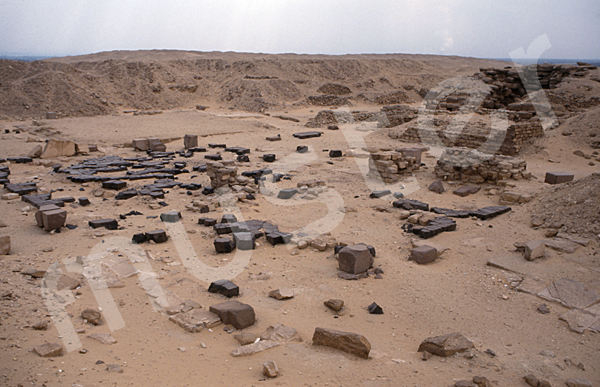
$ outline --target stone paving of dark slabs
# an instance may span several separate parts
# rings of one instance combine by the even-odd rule
[[[27,163],[32,162],[32,158],[30,157],[8,157],[7,160],[14,163]]]
[[[423,226],[411,224],[406,224],[402,226],[402,229],[406,231],[414,234],[424,239],[429,239],[442,232],[449,231],[456,231],[456,223],[453,219],[445,217],[438,217],[429,221],[426,226]]]
[[[118,229],[118,224],[117,220],[113,219],[100,219],[96,220],[88,221],[88,225],[93,228],[105,228],[109,230],[114,230]]]
[[[467,218],[471,216],[471,211],[463,210],[456,210],[444,208],[437,207],[433,207],[429,210],[437,214],[444,215],[447,217],[462,218]]]
[[[405,199],[402,199],[395,201],[392,203],[394,207],[403,209],[408,210],[414,209],[416,210],[429,211],[429,205],[416,200]]]
[[[228,147],[224,149],[226,150],[225,151],[233,153],[237,153],[235,154],[240,155],[248,154],[250,153],[250,149],[242,147]]]
[[[318,137],[322,136],[320,132],[316,132],[312,131],[310,132],[305,132],[295,133],[294,132],[293,137],[300,139],[306,139],[311,138]]]
[[[481,209],[471,212],[471,215],[483,220],[491,219],[497,216],[508,212],[512,210],[512,208],[507,206],[488,206],[490,207],[485,207]]]
[[[7,191],[11,193],[15,193],[21,196],[37,191],[37,186],[35,182],[28,182],[26,183],[21,183],[17,184],[9,183],[5,184],[4,186]]]

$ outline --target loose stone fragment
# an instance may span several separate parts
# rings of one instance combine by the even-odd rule
[[[537,240],[535,241],[531,241],[525,244],[524,256],[526,260],[531,261],[543,256],[545,251],[545,241],[541,240]]]
[[[295,195],[298,191],[295,189],[281,189],[279,192],[277,197],[280,199],[289,199]]]
[[[276,377],[280,374],[276,365],[273,361],[268,361],[263,364],[263,375],[269,378],[274,378]]]
[[[344,305],[344,301],[340,299],[331,299],[324,301],[324,305],[333,310],[336,311],[336,312],[341,310]]]
[[[214,240],[214,246],[217,253],[228,253],[232,252],[235,248],[236,247],[234,241],[227,237],[221,237],[223,238],[218,238]]]
[[[545,176],[545,183],[550,184],[561,184],[567,182],[573,181],[574,179],[574,175],[569,173],[553,172],[547,172]]]
[[[168,211],[170,212],[162,213],[160,216],[161,221],[166,222],[172,223],[177,222],[181,219],[181,213],[177,211]]]
[[[419,346],[418,352],[426,351],[435,355],[442,357],[449,357],[459,352],[463,352],[471,348],[474,348],[474,344],[463,335],[455,332],[451,334],[427,338]]]
[[[453,191],[453,195],[454,194],[458,196],[463,197],[476,193],[480,190],[481,187],[477,186],[467,186],[465,187],[461,187]]]
[[[276,155],[274,154],[267,154],[263,155],[263,161],[268,162],[274,162],[276,158]]]
[[[96,333],[89,335],[86,337],[99,341],[104,344],[115,344],[117,341],[110,334],[104,333]]]
[[[380,198],[388,195],[392,193],[391,192],[390,190],[381,190],[379,191],[374,191],[370,194],[370,198]]]
[[[163,243],[167,241],[168,237],[165,231],[161,229],[157,229],[159,230],[155,230],[148,232],[146,232],[145,235],[146,240],[150,240],[155,242],[156,243]]]
[[[9,255],[11,250],[11,243],[10,236],[0,236],[0,255]]]
[[[239,296],[239,287],[231,281],[223,279],[223,280],[214,281],[209,285],[208,291],[212,293],[218,293],[230,298],[230,297]]]
[[[83,311],[82,310],[81,316],[83,319],[92,324],[96,325],[100,325],[102,316],[101,312],[95,309],[88,308]]]
[[[287,288],[283,288],[279,289],[276,289],[269,291],[269,297],[275,298],[279,300],[281,300],[290,299],[294,297],[294,293],[291,289]]]
[[[335,330],[317,327],[314,332],[312,340],[314,345],[322,345],[338,349],[355,355],[367,359],[371,350],[371,346],[368,340],[363,336],[355,333],[339,331]]]
[[[343,156],[343,152],[340,150],[330,150],[329,153],[329,157],[334,158],[338,158]]]
[[[437,256],[438,256],[437,251],[434,247],[424,245],[416,248],[412,250],[409,260],[414,261],[419,264],[425,264],[430,263],[436,260]]]
[[[353,245],[351,246],[347,246],[341,249],[338,255],[338,261],[340,270],[350,274],[356,274],[364,272],[372,266],[374,261],[373,256],[366,245]]]
[[[440,194],[446,191],[441,180],[440,181],[439,179],[435,181],[428,187],[429,191],[431,191]]]
[[[45,343],[45,344],[38,346],[34,347],[34,352],[40,356],[41,357],[57,357],[62,355],[63,353],[63,348],[61,345],[54,343]]]
[[[224,324],[231,324],[237,329],[243,329],[254,324],[255,320],[255,314],[254,310],[251,306],[235,300],[231,300],[218,304],[210,306],[210,311],[220,317]]]
[[[109,230],[116,230],[118,227],[118,222],[114,219],[101,219],[97,220],[93,220],[88,222],[89,226],[95,229],[98,228],[103,227]]]
[[[383,314],[383,310],[378,304],[374,302],[368,306],[368,310],[370,314]]]
[[[248,332],[244,332],[234,335],[234,339],[236,339],[242,346],[247,345],[254,343],[258,339],[258,335]]]

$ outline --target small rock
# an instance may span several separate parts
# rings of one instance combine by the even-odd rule
[[[576,378],[578,379],[567,379],[566,383],[568,387],[592,387],[592,383],[589,380],[581,378]]]
[[[451,334],[427,338],[421,343],[418,349],[419,352],[426,351],[441,357],[449,357],[459,352],[463,352],[471,348],[474,348],[474,344],[463,335],[455,332]]]
[[[95,333],[90,335],[86,337],[99,341],[104,344],[114,344],[118,341],[109,334],[105,333]]]
[[[367,339],[363,336],[355,333],[338,331],[324,328],[317,327],[312,338],[313,345],[320,345],[335,348],[355,355],[367,359],[371,349],[371,345]]]
[[[279,300],[281,300],[290,299],[294,297],[294,294],[292,290],[288,288],[280,288],[282,289],[277,289],[269,291],[269,297],[275,298]]]
[[[368,306],[368,310],[370,314],[383,314],[383,309],[376,303],[374,302]]]
[[[525,244],[524,256],[526,260],[531,261],[538,258],[543,256],[545,251],[545,241],[541,240],[537,240],[535,241],[531,241]]]
[[[44,321],[40,322],[39,322],[33,325],[32,324],[32,329],[37,330],[43,330],[43,331],[47,330],[49,325],[48,322]]]
[[[537,308],[538,311],[543,314],[547,314],[551,312],[550,311],[547,306],[546,304],[540,304]]]
[[[110,372],[119,373],[123,373],[123,371],[119,364],[107,364],[107,371]]]
[[[373,257],[367,245],[359,244],[358,245],[346,246],[339,251],[338,258],[339,268],[344,272],[351,274],[356,274],[364,272],[372,266],[374,261]]]
[[[265,341],[261,340],[254,343],[248,345],[242,346],[231,352],[231,355],[235,357],[251,355],[280,345],[281,344],[273,341]]]
[[[414,261],[419,264],[426,264],[435,261],[438,256],[437,249],[433,247],[425,245],[412,249],[409,260]]]
[[[532,374],[529,374],[525,376],[524,379],[526,383],[533,387],[538,387],[539,381],[539,380],[536,376]]]
[[[254,343],[258,339],[258,335],[248,332],[244,332],[234,335],[234,339],[236,339],[242,346],[247,345]]]
[[[86,320],[90,323],[96,325],[100,325],[101,321],[101,316],[102,318],[101,312],[95,309],[88,308],[83,311],[82,310],[81,317],[85,320]]]
[[[56,357],[61,356],[63,352],[63,348],[61,345],[54,343],[45,343],[45,344],[38,346],[34,347],[33,351],[41,357]]]
[[[333,310],[337,312],[341,310],[344,305],[344,301],[340,299],[330,299],[325,301],[324,300],[324,305]]]
[[[263,364],[263,375],[269,378],[274,378],[276,377],[280,374],[276,365],[273,361],[268,361]]]
[[[224,324],[231,324],[237,329],[242,329],[254,324],[255,320],[255,314],[254,310],[251,306],[235,300],[231,300],[219,304],[213,305],[209,308],[210,311],[220,317],[220,318]]]
[[[440,181],[439,179],[435,181],[428,187],[429,191],[431,191],[440,194],[446,191],[441,180]]]

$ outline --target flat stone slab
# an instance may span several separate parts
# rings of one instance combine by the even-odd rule
[[[113,338],[110,334],[104,333],[96,333],[86,336],[89,338],[99,341],[103,344],[113,344],[117,343],[117,340]]]
[[[560,303],[569,308],[575,308],[584,309],[596,303],[600,298],[592,291],[587,290],[584,285],[576,281],[567,278],[563,278],[556,281],[547,288],[538,294],[541,297],[548,300]]]
[[[62,355],[63,353],[63,348],[61,345],[54,343],[45,343],[45,344],[38,346],[34,347],[33,351],[41,357],[57,357]]]
[[[338,349],[345,352],[367,359],[371,349],[371,344],[365,337],[359,334],[317,327],[314,332],[312,339],[313,345],[320,345]]]
[[[242,346],[231,352],[231,355],[235,357],[246,356],[252,355],[280,345],[281,344],[273,341],[265,341],[261,340],[252,344]]]
[[[573,331],[581,334],[587,329],[598,331],[600,328],[600,316],[598,316],[585,310],[573,309],[558,317],[569,325],[569,329]]]
[[[314,132],[305,132],[295,133],[294,132],[293,137],[301,139],[306,139],[316,137],[320,137],[321,135],[321,133],[320,132],[316,132],[312,131]]]
[[[265,340],[270,341],[274,341],[279,343],[298,342],[302,342],[303,340],[300,335],[295,328],[286,326],[281,323],[276,323],[276,324],[269,326],[260,336],[261,341]]]
[[[213,328],[221,323],[221,319],[215,314],[209,311],[201,309],[193,309],[186,312],[176,314],[169,317],[169,320],[174,322],[187,331],[193,333],[199,332],[206,328]]]

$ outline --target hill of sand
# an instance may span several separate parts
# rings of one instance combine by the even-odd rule
[[[375,101],[378,97],[396,93],[401,95],[399,102],[417,102],[424,96],[428,89],[449,76],[471,75],[481,67],[504,66],[504,62],[458,57],[442,57],[419,55],[354,55],[340,56],[298,55],[267,55],[165,51],[137,51],[133,52],[110,52],[77,57],[58,58],[32,62],[0,60],[0,90],[5,100],[0,108],[0,117],[23,118],[42,118],[47,111],[55,112],[62,117],[110,115],[133,109],[149,110],[186,108],[203,105],[257,112],[288,107],[302,107],[308,104],[307,97],[322,94],[316,90],[330,82],[348,87],[352,92],[344,97],[351,103],[358,101]]]
[[[367,176],[369,151],[416,146],[393,139],[375,120],[338,120],[339,130],[304,127],[322,109],[350,118],[353,111],[376,116],[383,108],[376,100],[395,105],[392,95],[416,107],[425,91],[450,77],[476,74],[480,67],[504,67],[507,63],[467,58],[404,55],[322,56],[143,51],[106,53],[33,62],[0,61],[1,115],[0,159],[25,155],[52,139],[76,141],[83,153],[21,163],[5,161],[11,183],[37,182],[38,193],[52,192],[52,198],[72,197],[77,201],[65,204],[67,226],[50,233],[36,226],[35,208],[21,200],[0,200],[0,236],[11,236],[11,253],[0,257],[0,386],[197,386],[453,386],[457,381],[483,377],[493,386],[528,386],[523,379],[528,373],[561,387],[570,379],[584,379],[600,387],[600,292],[598,151],[595,147],[598,111],[594,98],[600,89],[597,69],[580,78],[567,78],[548,94],[584,101],[560,117],[559,125],[528,145],[521,156],[533,178],[506,181],[504,185],[481,184],[481,191],[463,198],[452,193],[465,183],[444,181],[445,193],[430,192],[440,149],[423,152],[423,165],[394,185],[381,185]],[[99,182],[77,183],[58,170],[100,157],[117,156],[143,163],[148,154],[131,148],[132,139],[151,137],[164,138],[167,152],[182,151],[184,134],[198,135],[198,145],[208,149],[185,158],[176,153],[173,160],[154,159],[172,170],[175,162],[185,162],[188,173],[177,174],[177,183],[211,185],[209,175],[192,169],[206,163],[205,155],[220,153],[224,160],[236,160],[236,155],[209,143],[249,148],[249,162],[238,163],[238,173],[266,168],[289,175],[276,184],[268,174],[254,200],[232,202],[230,196],[205,195],[191,186],[166,188],[164,198],[154,200],[142,194],[123,201]],[[367,243],[376,249],[373,267],[382,269],[381,278],[342,279],[332,245],[327,250],[290,244],[273,246],[260,236],[255,250],[216,254],[213,229],[197,223],[202,216],[217,219],[232,212],[241,220],[266,220],[284,232],[316,230],[332,243]],[[491,219],[455,218],[456,229],[425,240],[405,231],[405,213],[392,205],[393,195],[371,198],[372,191],[386,188],[435,207],[469,211],[501,204],[503,190],[529,195],[530,202],[509,204],[513,210]],[[206,309],[228,298],[206,291],[212,281],[226,278],[239,285],[241,295],[233,298],[254,308],[257,322],[241,331],[223,323],[192,334],[169,319],[170,309],[189,299]],[[248,356],[231,356],[241,346],[233,336],[241,332],[259,335],[277,322],[296,329],[302,340],[289,342]],[[369,359],[311,343],[317,326],[362,335],[372,344]],[[417,351],[422,340],[455,332],[463,334],[475,347],[449,357],[430,356]],[[421,265],[407,259],[417,244],[428,244],[443,252],[433,263]],[[164,243],[131,243],[134,234],[164,228],[170,239]],[[341,106],[310,106],[308,97],[323,95],[319,90],[347,99]],[[532,261],[525,260],[520,243],[547,240],[542,256]],[[42,358],[32,350],[46,342],[64,346],[63,356]],[[573,172],[575,182],[553,186],[543,182],[548,172]],[[280,189],[296,188],[316,179],[323,182],[286,200],[275,198]],[[118,230],[90,228],[88,221],[107,218],[119,220]],[[80,316],[85,309],[102,307],[101,325],[93,325]],[[274,360],[281,374],[272,380],[263,376],[263,363]],[[270,290],[290,288],[295,296],[285,301],[269,297]],[[159,215],[168,211],[181,211],[180,222],[162,223]],[[329,299],[344,299],[344,308],[337,313],[323,305]],[[293,133],[321,130],[321,137],[300,140]],[[109,333],[117,342],[107,345],[88,336]],[[126,180],[127,188],[140,189],[152,180]],[[67,288],[52,292],[56,272]],[[126,176],[124,170],[96,173],[96,176]],[[384,314],[370,314],[366,307],[376,302]],[[193,202],[213,203],[205,214]],[[329,150],[342,150],[345,157],[329,158]],[[264,162],[263,154],[276,154],[276,162]],[[298,145],[308,145],[308,153],[296,153]],[[87,197],[92,204],[80,206],[78,198]],[[58,119],[45,119],[48,111],[58,113]],[[265,140],[280,134],[281,141]]]

